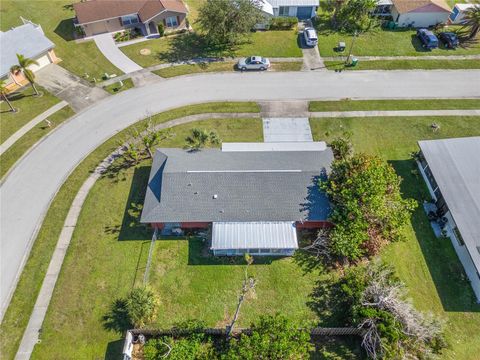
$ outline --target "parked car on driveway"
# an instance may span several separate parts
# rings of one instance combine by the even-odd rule
[[[238,69],[242,71],[249,70],[262,70],[260,71],[267,70],[270,66],[270,62],[268,58],[266,58],[259,56],[250,56],[252,57],[244,58],[239,60],[237,65]]]
[[[318,43],[318,38],[315,29],[307,27],[307,28],[304,29],[303,33],[306,45],[311,47],[315,47]]]
[[[438,40],[436,36],[430,31],[426,29],[422,28],[417,30],[417,36],[422,44],[423,47],[427,49],[433,49],[438,47]]]
[[[446,48],[451,48],[453,49],[459,46],[459,40],[456,34],[452,32],[441,32],[438,36],[438,37],[443,43]]]

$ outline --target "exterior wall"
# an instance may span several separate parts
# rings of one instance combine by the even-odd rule
[[[49,58],[52,63],[57,63],[61,61],[56,55],[53,49],[48,51],[48,56]]]
[[[330,222],[328,221],[308,221],[306,222],[297,222],[296,225],[297,230],[308,229],[330,228],[334,225]]]
[[[254,249],[223,249],[221,250],[213,250],[214,256],[242,256],[246,253],[256,256],[291,256],[295,253],[296,249],[255,249],[255,253],[250,251]]]
[[[162,13],[151,19],[146,22],[145,25],[147,29],[148,32],[151,33],[149,26],[149,25],[152,21],[156,24],[163,23],[166,31],[170,30],[187,28],[186,27],[186,14],[168,11],[163,13]],[[177,18],[178,26],[174,28],[167,27],[166,24],[166,20],[168,17],[172,17],[174,16]]]
[[[446,12],[412,12],[410,13],[400,14],[397,21],[396,21],[399,27],[408,27],[411,23],[412,26],[417,28],[422,27],[428,27],[433,26],[440,23],[446,23],[450,14]],[[396,20],[396,16],[393,16],[393,19]]]
[[[124,29],[121,22],[120,18],[112,19],[86,24],[81,25],[85,33],[85,36],[91,36],[102,33],[119,31]]]
[[[297,6],[289,6],[289,12],[288,16],[292,17],[296,17],[298,8]],[[314,6],[312,6],[311,13],[310,17],[313,18],[316,14],[316,7]],[[280,16],[279,15],[279,9],[278,7],[273,9],[274,15],[276,17]],[[306,7],[308,7],[307,5]]]
[[[211,223],[207,222],[182,222],[179,226],[183,229],[208,228]]]
[[[38,65],[32,65],[28,68],[31,70],[34,72],[35,72],[48,65],[52,62],[51,61],[47,53],[44,54],[40,56],[35,59],[38,63]]]

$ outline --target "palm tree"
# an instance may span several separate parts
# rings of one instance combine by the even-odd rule
[[[35,76],[32,70],[29,69],[29,66],[34,65],[39,65],[37,61],[26,57],[20,54],[17,54],[18,64],[19,65],[13,65],[10,70],[13,73],[23,72],[24,75],[31,85],[35,92],[36,96],[40,95],[38,91],[35,86]]]
[[[2,97],[7,104],[12,112],[16,112],[15,108],[13,107],[8,98],[7,95],[6,81],[4,80],[0,80],[0,91],[1,99]]]
[[[197,151],[209,144],[213,145],[217,145],[221,143],[221,140],[218,135],[215,131],[208,132],[208,131],[202,129],[194,128],[189,136],[185,139],[186,143],[186,148],[187,148],[193,151]]]
[[[474,6],[466,10],[464,18],[464,27],[468,29],[469,29],[469,34],[468,39],[470,40],[475,38],[480,31],[480,3],[476,3]]]

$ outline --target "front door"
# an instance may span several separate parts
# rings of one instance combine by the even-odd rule
[[[156,34],[158,33],[158,29],[156,23],[152,21],[152,22],[149,23],[149,33],[152,34]]]
[[[306,7],[297,7],[297,17],[299,20],[303,20],[310,19],[312,16],[312,7],[310,6]]]

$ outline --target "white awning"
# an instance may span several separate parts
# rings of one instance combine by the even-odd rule
[[[212,229],[212,250],[243,249],[297,249],[298,247],[296,228],[294,222],[214,222]]]

